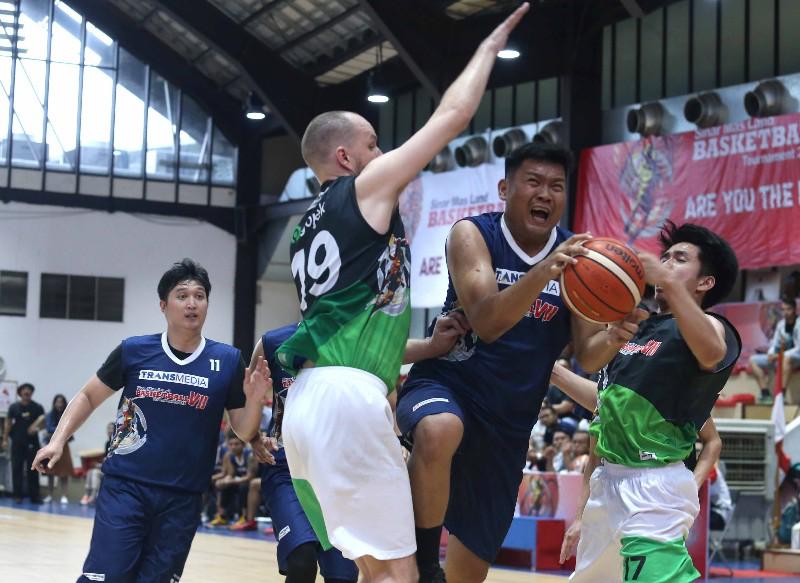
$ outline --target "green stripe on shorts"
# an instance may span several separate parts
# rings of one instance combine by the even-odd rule
[[[292,478],[293,485],[297,496],[304,511],[324,551],[330,550],[332,546],[328,538],[326,527],[320,505],[311,485],[307,480]]]
[[[683,538],[670,541],[658,541],[642,537],[622,537],[621,554],[623,558],[623,582],[638,581],[642,583],[686,583],[695,581],[700,577],[691,560]]]

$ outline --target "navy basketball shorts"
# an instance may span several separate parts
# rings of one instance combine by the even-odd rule
[[[105,475],[97,498],[95,516],[90,548],[79,583],[102,581],[106,583],[174,583],[179,582],[200,518],[202,495],[148,485],[113,476]]]
[[[528,436],[520,436],[510,439],[480,417],[479,413],[464,399],[459,400],[454,391],[437,380],[416,378],[407,380],[399,394],[396,414],[398,426],[403,435],[413,441],[413,431],[419,421],[427,416],[450,412],[460,418],[464,426],[464,435],[452,462],[449,501],[444,524],[448,531],[478,557],[490,563],[494,561],[512,522],[528,448]]]
[[[294,489],[284,450],[280,449],[274,455],[276,461],[275,465],[261,464],[261,485],[262,499],[270,514],[276,539],[278,543],[277,555],[280,574],[286,575],[288,556],[299,546],[306,543],[317,543],[317,556],[321,574],[325,579],[358,580],[358,568],[354,562],[344,558],[339,550],[335,548],[323,552],[312,527],[304,512]]]

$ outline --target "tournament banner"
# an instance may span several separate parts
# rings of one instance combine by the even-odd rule
[[[800,220],[800,113],[776,117],[751,119],[722,126],[587,149],[581,155],[575,226],[575,232],[589,231],[596,236],[611,236],[650,252],[659,252],[657,233],[668,218],[676,223],[692,222],[708,227],[728,240],[736,251],[741,267],[749,269],[800,263],[800,245],[796,245]]]
[[[502,160],[496,163],[442,173],[423,173],[408,186],[400,197],[400,209],[411,248],[411,305],[415,308],[440,308],[444,303],[448,282],[445,248],[446,238],[454,223],[464,217],[504,210],[505,204],[499,198],[497,184],[504,174],[504,164]]]

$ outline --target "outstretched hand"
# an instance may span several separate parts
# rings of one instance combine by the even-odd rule
[[[493,52],[498,52],[505,47],[510,34],[530,8],[529,2],[524,2],[510,15],[488,35],[484,42]]]
[[[245,369],[243,390],[247,399],[257,399],[259,403],[263,403],[268,393],[272,387],[272,380],[270,376],[270,370],[262,356],[258,356],[255,364]]]
[[[63,452],[63,445],[60,445],[52,441],[38,450],[32,464],[31,469],[38,471],[40,473],[45,474],[54,467],[62,456]]]

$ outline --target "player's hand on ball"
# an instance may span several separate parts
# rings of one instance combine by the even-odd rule
[[[252,439],[250,443],[254,454],[259,462],[271,465],[275,465],[276,461],[272,453],[273,452],[278,450],[277,442],[276,438],[268,437],[260,432],[257,436]]]
[[[544,260],[538,264],[536,268],[545,270],[549,277],[553,279],[557,278],[568,264],[577,264],[576,255],[586,255],[586,250],[582,245],[582,243],[592,238],[590,232],[574,235],[562,243],[549,255]]]
[[[31,469],[35,470],[41,473],[46,474],[48,470],[52,469],[61,457],[63,452],[63,445],[60,446],[52,441],[38,450],[32,464]]]
[[[270,371],[263,357],[259,356],[255,365],[245,369],[244,385],[243,388],[245,395],[248,400],[254,398],[263,403],[268,391],[272,388],[272,380],[270,376]]]
[[[562,564],[573,555],[575,554],[580,537],[581,521],[579,520],[575,520],[566,532],[563,541],[559,559],[559,563]]]
[[[635,310],[623,319],[610,325],[607,329],[608,339],[609,344],[616,344],[628,342],[634,337],[638,330],[639,323],[649,317],[649,312],[643,309],[637,307]]]

